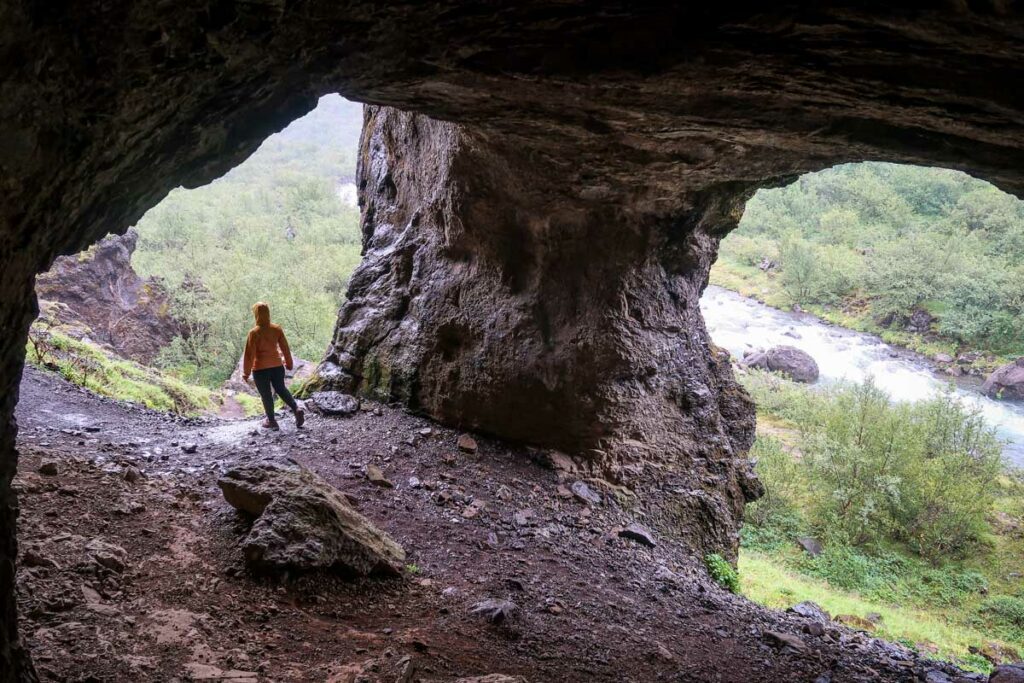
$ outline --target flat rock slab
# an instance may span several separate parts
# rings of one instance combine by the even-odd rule
[[[345,416],[355,414],[360,408],[360,401],[352,395],[337,391],[321,391],[312,393],[307,403],[308,407],[319,414],[327,416]]]
[[[787,647],[797,651],[804,652],[807,648],[805,642],[797,636],[783,632],[767,630],[763,633],[764,640],[777,647]]]
[[[632,523],[618,532],[619,537],[627,539],[652,548],[656,546],[656,541],[652,532],[645,527],[637,523]]]
[[[405,553],[402,547],[353,508],[343,493],[309,470],[269,462],[232,468],[217,482],[227,500],[233,507],[257,518],[242,546],[246,561],[251,569],[263,571],[338,569],[357,575],[382,574],[398,575],[404,563]]]

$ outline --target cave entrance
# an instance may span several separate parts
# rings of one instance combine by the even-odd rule
[[[1020,522],[1024,456],[1024,400],[1009,376],[1024,352],[1024,202],[962,172],[936,168],[868,162],[842,165],[805,175],[784,188],[761,190],[749,201],[737,229],[724,238],[701,305],[711,339],[740,362],[739,379],[758,404],[759,431],[751,453],[767,494],[746,509],[739,564],[747,595],[769,606],[786,607],[810,599],[854,625],[944,652],[956,651],[954,639],[936,633],[936,624],[946,625],[980,652],[992,638],[995,648],[1021,649],[1024,640],[1005,615],[1017,592],[1005,579],[1024,570],[1015,529]]]
[[[54,370],[67,379],[102,395],[184,415],[215,414],[231,418],[262,411],[253,388],[241,380],[240,360],[246,336],[254,321],[250,308],[256,300],[270,303],[273,318],[286,329],[296,365],[287,378],[294,388],[307,378],[326,350],[349,277],[360,260],[359,212],[356,201],[355,163],[362,120],[362,105],[327,94],[312,111],[265,140],[254,154],[222,177],[198,189],[176,188],[123,236],[110,235],[82,253],[61,258],[36,280],[41,315],[31,329],[28,362]]]

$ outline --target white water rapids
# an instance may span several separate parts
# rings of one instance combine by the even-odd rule
[[[1006,442],[1004,457],[1013,465],[1024,466],[1024,402],[997,401],[982,395],[980,379],[971,377],[955,378],[938,374],[927,358],[886,344],[876,337],[827,324],[811,315],[780,311],[722,288],[709,286],[701,300],[701,307],[708,330],[715,344],[728,350],[736,358],[742,358],[745,350],[783,345],[793,346],[811,354],[820,368],[820,383],[843,381],[860,382],[870,377],[896,401],[914,401],[929,398],[953,382],[956,393],[968,407],[976,407]]]

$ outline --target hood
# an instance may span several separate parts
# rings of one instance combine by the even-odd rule
[[[260,327],[264,327],[270,324],[270,312],[269,305],[264,302],[257,302],[252,308],[255,320],[256,326]]]

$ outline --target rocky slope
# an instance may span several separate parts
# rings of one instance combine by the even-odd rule
[[[691,303],[714,256],[716,237],[734,225],[734,213],[752,189],[840,162],[867,158],[958,167],[1014,192],[1024,190],[1024,13],[1012,2],[721,3],[701,4],[529,0],[488,6],[452,0],[427,3],[311,0],[303,3],[122,0],[54,6],[37,0],[13,0],[0,8],[0,272],[0,523],[0,680],[29,675],[16,635],[13,601],[15,430],[13,416],[27,330],[36,313],[32,279],[58,256],[82,250],[113,227],[130,225],[172,187],[205,183],[251,153],[265,136],[311,108],[318,95],[334,90],[358,100],[417,112],[452,125],[396,116],[379,130],[408,141],[438,133],[439,169],[410,165],[428,176],[361,190],[411,223],[418,207],[419,259],[376,254],[382,272],[365,271],[359,288],[389,303],[388,282],[410,287],[409,308],[387,306],[394,330],[380,344],[386,358],[427,358],[427,346],[441,340],[485,340],[477,354],[460,351],[420,373],[427,384],[408,392],[433,414],[511,436],[536,437],[503,409],[522,407],[546,428],[559,413],[567,422],[564,436],[545,432],[538,441],[574,443],[587,452],[610,429],[610,451],[590,454],[624,472],[633,463],[672,463],[682,471],[693,505],[684,515],[696,527],[695,546],[728,546],[745,495],[740,459],[751,412],[717,364]],[[356,313],[348,311],[339,329],[339,344],[361,360],[377,345],[358,336]],[[447,296],[418,336],[419,288]],[[468,332],[442,333],[466,282]],[[368,216],[375,252],[391,230]],[[521,359],[535,374],[526,395],[547,400],[524,402]],[[686,339],[679,349],[662,343],[675,332]],[[452,375],[467,370],[488,390]],[[579,392],[556,386],[559,376],[578,384]],[[480,398],[496,401],[502,412],[478,405]],[[413,350],[390,354],[399,338]],[[446,277],[436,284],[419,277],[430,273]],[[483,195],[460,196],[460,187]]]
[[[25,377],[20,408],[22,465],[18,480],[26,540],[19,567],[19,598],[25,634],[43,680],[153,681],[192,680],[450,683],[485,674],[520,676],[519,683],[658,681],[934,681],[983,681],[807,611],[784,614],[759,607],[719,589],[683,544],[687,533],[662,513],[678,496],[671,477],[632,489],[610,484],[580,460],[463,433],[373,402],[349,418],[311,418],[299,433],[285,420],[282,433],[255,432],[256,421],[182,420],[98,398],[49,375],[31,369]],[[314,472],[286,491],[287,481],[276,481],[274,495],[304,495],[309,480],[339,488],[350,507],[401,544],[406,554],[401,577],[346,580],[329,571],[262,577],[248,574],[245,553],[259,528],[225,501],[217,482],[237,481],[269,461]],[[302,523],[332,525],[315,510]]]
[[[49,270],[36,278],[36,294],[52,323],[79,339],[86,338],[110,347],[116,354],[144,364],[152,364],[160,350],[186,330],[171,314],[171,302],[168,292],[160,282],[151,278],[142,279],[130,264],[139,236],[132,230],[123,235],[106,237],[81,254],[57,258]]]

